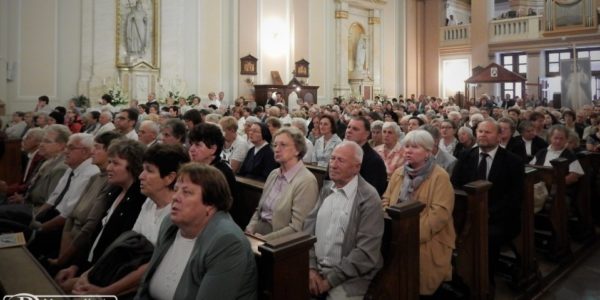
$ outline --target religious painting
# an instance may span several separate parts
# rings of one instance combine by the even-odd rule
[[[249,54],[249,55],[245,56],[240,59],[241,63],[240,72],[241,75],[257,75],[257,58],[256,58]]]
[[[309,62],[303,59],[299,60],[300,61],[295,62],[295,77],[304,78],[309,77]]]
[[[588,105],[592,104],[591,87],[591,63],[589,58],[578,58],[577,60],[565,59],[560,61],[561,87],[561,98],[563,107],[569,107],[576,111],[583,107],[583,105]]]
[[[160,0],[116,0],[117,15],[116,34],[116,63],[117,67],[122,68],[132,67],[143,63],[154,69],[159,68],[159,47],[160,39],[159,35],[160,21]]]

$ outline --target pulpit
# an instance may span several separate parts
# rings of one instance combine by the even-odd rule
[[[316,86],[302,85],[295,77],[286,85],[278,85],[274,84],[266,85],[254,85],[255,91],[255,98],[257,105],[261,106],[265,106],[268,100],[274,94],[272,93],[281,92],[285,101],[286,106],[290,108],[290,103],[288,103],[289,96],[293,93],[295,93],[298,100],[302,99],[307,102],[313,103],[317,103],[317,91],[320,86]]]

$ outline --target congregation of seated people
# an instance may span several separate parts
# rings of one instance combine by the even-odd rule
[[[550,166],[550,161],[561,156],[570,162],[566,179],[569,197],[576,197],[575,184],[584,172],[576,157],[579,151],[600,152],[600,106],[586,105],[576,112],[567,108],[555,109],[535,102],[511,101],[483,96],[467,110],[448,100],[426,96],[362,101],[337,98],[329,105],[302,103],[294,109],[287,108],[281,94],[263,107],[241,97],[226,106],[223,93],[209,93],[207,100],[200,97],[158,100],[152,93],[144,105],[134,101],[127,107],[116,109],[111,96],[103,94],[100,107],[81,108],[72,99],[66,107],[51,108],[48,97],[41,96],[33,112],[15,112],[4,131],[4,139],[20,139],[22,148],[21,180],[12,183],[0,182],[0,232],[24,232],[28,240],[28,249],[68,295],[105,294],[141,299],[256,299],[259,272],[246,234],[267,241],[303,232],[318,238],[309,253],[309,293],[317,299],[362,299],[385,261],[381,252],[385,209],[403,202],[422,202],[425,206],[419,217],[419,292],[423,299],[441,298],[440,288],[454,276],[452,259],[457,237],[453,223],[454,191],[475,180],[487,180],[493,184],[489,192],[488,246],[489,280],[493,287],[501,248],[519,235],[525,164]],[[265,182],[261,197],[252,211],[246,211],[237,176]],[[325,168],[326,178],[321,187],[309,166]]]

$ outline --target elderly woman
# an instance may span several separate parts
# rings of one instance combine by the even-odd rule
[[[314,156],[312,161],[317,163],[318,166],[326,167],[329,163],[329,159],[333,150],[337,145],[343,141],[336,135],[336,123],[334,119],[329,115],[325,115],[320,118],[319,124],[319,129],[321,137],[316,140],[314,147]]]
[[[269,145],[271,141],[272,137],[270,132],[266,125],[262,123],[253,123],[250,128],[249,135],[249,141],[253,147],[248,150],[246,157],[238,173],[238,175],[264,181],[277,166],[277,164],[274,159],[273,151]]]
[[[403,157],[403,149],[399,142],[403,134],[400,129],[399,125],[393,122],[385,122],[383,125],[383,134],[383,144],[376,147],[374,149],[381,157],[386,165],[386,169],[388,177],[398,168],[402,166],[404,162]]]
[[[257,272],[254,255],[247,239],[228,214],[232,199],[225,179],[221,172],[213,167],[190,162],[180,170],[173,199],[170,218],[166,218],[161,227],[156,247],[136,298],[141,299],[255,299],[257,295]]]
[[[75,286],[73,293],[78,294],[104,294],[117,295],[121,297],[133,296],[146,270],[152,251],[150,244],[155,245],[157,240],[159,229],[163,220],[171,212],[171,204],[174,194],[174,186],[177,175],[177,171],[181,165],[189,161],[187,154],[181,146],[175,145],[158,144],[149,148],[144,154],[143,172],[139,175],[141,192],[148,197],[143,205],[132,230],[149,241],[147,251],[141,251],[145,247],[141,242],[139,248],[128,245],[129,250],[107,251],[103,254],[103,259],[94,267],[82,274]],[[111,267],[103,266],[103,262],[123,264],[128,264],[129,269],[114,271]],[[124,236],[130,236],[128,231],[108,247],[114,249],[128,241],[123,241]],[[131,259],[132,255],[136,259]]]
[[[420,294],[425,296],[434,294],[443,281],[451,280],[452,274],[451,256],[455,245],[456,236],[454,230],[452,215],[454,204],[454,192],[449,176],[443,168],[436,164],[432,156],[432,150],[434,146],[434,139],[429,133],[423,130],[415,130],[408,133],[403,141],[405,165],[394,172],[391,177],[386,191],[381,199],[384,207],[394,205],[398,202],[411,201],[419,201],[426,205],[420,216]]]
[[[87,270],[90,266],[94,265],[110,244],[125,231],[131,230],[138,216],[146,197],[140,191],[140,185],[138,177],[142,171],[142,161],[145,148],[141,143],[130,139],[122,138],[111,142],[108,151],[107,180],[111,187],[106,195],[107,210],[100,224],[101,228],[96,231],[96,235],[91,240],[91,246],[89,254],[77,261],[69,267],[58,272],[55,279],[66,292],[70,292],[78,278],[74,278],[77,274]],[[84,289],[79,289],[77,293],[83,293]]]
[[[476,143],[476,139],[471,128],[464,126],[459,128],[458,133],[458,140],[459,142],[454,149],[453,156],[459,158],[461,154],[470,150]]]
[[[248,233],[262,236],[266,239],[273,239],[302,230],[304,219],[314,206],[318,195],[318,186],[315,176],[304,166],[302,159],[306,151],[306,146],[303,134],[295,128],[282,128],[276,133],[273,145],[276,160],[281,167],[272,171],[267,179],[259,204],[246,229]]]

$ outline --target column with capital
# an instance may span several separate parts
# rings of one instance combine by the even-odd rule
[[[368,61],[368,75],[373,81],[373,92],[375,96],[381,94],[381,83],[382,75],[381,60],[382,50],[381,52],[382,36],[381,21],[380,17],[381,13],[379,9],[373,9],[369,11],[368,25],[369,35],[371,38],[369,42]]]
[[[334,96],[347,96],[350,92],[350,87],[348,83],[348,30],[349,26],[348,15],[348,3],[345,1],[340,1],[336,3],[335,20],[335,53],[337,60],[335,67],[335,75]]]

